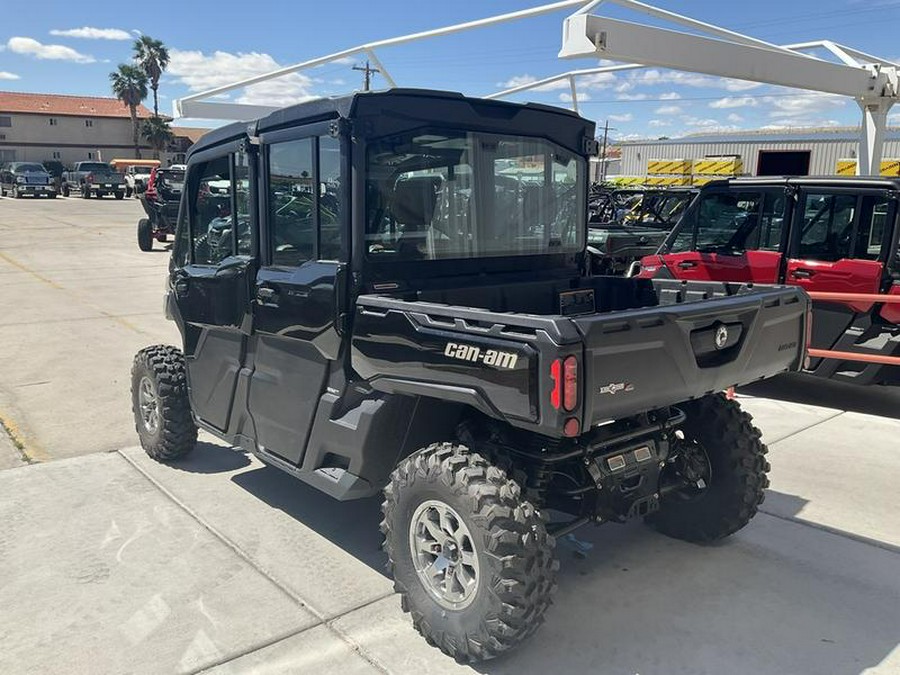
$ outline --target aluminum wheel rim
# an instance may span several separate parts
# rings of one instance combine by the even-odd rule
[[[149,377],[144,376],[139,383],[138,392],[138,401],[141,418],[144,427],[147,432],[154,434],[158,431],[160,414],[159,407],[159,401],[154,383]]]
[[[479,564],[473,538],[466,524],[453,508],[439,500],[428,500],[419,505],[410,520],[409,543],[412,560],[420,581],[425,589],[445,609],[460,610],[468,606],[475,598],[479,580]]]

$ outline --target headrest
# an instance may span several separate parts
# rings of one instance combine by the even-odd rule
[[[409,226],[419,228],[430,224],[433,218],[437,202],[437,195],[442,180],[440,176],[427,176],[403,179],[395,184],[391,209],[393,215],[396,222]]]

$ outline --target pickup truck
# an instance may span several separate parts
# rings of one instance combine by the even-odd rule
[[[384,546],[402,605],[427,641],[462,662],[496,657],[534,633],[550,603],[556,577],[555,539],[584,524],[642,519],[667,535],[701,543],[734,534],[754,516],[768,486],[766,448],[747,414],[719,392],[728,387],[803,367],[809,303],[801,288],[591,276],[586,248],[588,158],[596,152],[595,125],[564,109],[475,99],[438,91],[394,90],[308,102],[211,132],[192,147],[170,265],[166,310],[181,332],[181,348],[155,344],[138,352],[132,366],[132,406],[139,439],[150,458],[171,462],[192,451],[200,427],[339,500],[382,494]],[[678,583],[676,575],[647,583]]]
[[[50,174],[41,164],[32,162],[14,162],[0,166],[0,197],[8,195],[17,199],[24,196],[38,197],[43,196],[53,198],[57,196],[56,188]]]
[[[640,277],[699,281],[791,285],[812,293],[833,294],[827,298],[814,299],[810,348],[832,352],[833,358],[812,357],[806,372],[819,377],[863,385],[900,385],[900,305],[876,300],[875,295],[900,295],[900,179],[883,177],[835,177],[761,178],[736,178],[707,185],[656,254],[642,259]]]
[[[67,197],[76,192],[86,199],[108,195],[113,195],[120,200],[124,198],[126,190],[124,177],[107,164],[95,161],[82,161],[75,164],[72,170],[63,172],[61,179],[61,192],[63,196]]]

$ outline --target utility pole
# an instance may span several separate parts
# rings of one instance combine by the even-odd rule
[[[609,126],[609,121],[607,120],[604,127],[604,131],[601,154],[600,153],[601,170],[600,183],[605,182],[607,170],[607,152],[609,131],[616,129]]]
[[[365,66],[353,66],[352,69],[357,71],[361,71],[365,73],[364,78],[364,91],[370,91],[371,75],[374,74],[380,73],[379,69],[370,67],[369,60],[366,60]]]

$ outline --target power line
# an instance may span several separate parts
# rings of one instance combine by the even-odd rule
[[[370,67],[370,63],[367,59],[364,67],[360,66],[353,66],[352,70],[364,72],[364,91],[370,91],[371,77],[373,74],[377,74],[381,72],[379,69]]]

